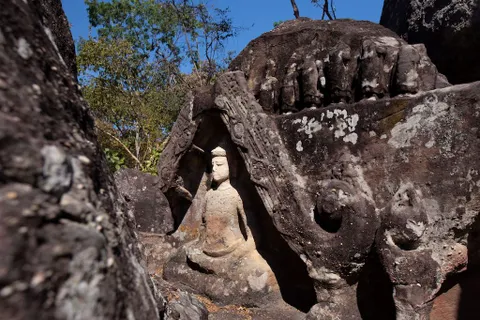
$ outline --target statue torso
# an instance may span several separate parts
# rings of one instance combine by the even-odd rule
[[[238,244],[245,240],[241,232],[238,212],[238,208],[242,205],[240,197],[237,191],[231,185],[230,187],[220,190],[208,190],[206,197],[205,215],[206,235],[204,245],[204,250],[206,253],[210,252],[222,255],[222,252],[228,253],[234,250]]]

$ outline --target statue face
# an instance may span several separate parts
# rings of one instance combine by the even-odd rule
[[[216,183],[221,183],[229,178],[229,169],[228,162],[226,157],[216,157],[212,159],[212,173],[213,181],[218,182]]]

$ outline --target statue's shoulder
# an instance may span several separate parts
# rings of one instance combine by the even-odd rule
[[[214,189],[209,189],[208,191],[207,189],[206,196],[207,197],[211,197],[214,193],[215,192]]]
[[[232,197],[241,201],[241,198],[237,190],[237,189],[232,186],[229,190],[228,190]]]

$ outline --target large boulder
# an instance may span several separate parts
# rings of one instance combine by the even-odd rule
[[[180,291],[172,294],[172,298],[166,308],[165,315],[165,320],[208,320],[208,311],[204,305],[196,298],[192,295],[185,292]]]
[[[307,319],[424,319],[442,312],[447,291],[463,316],[476,307],[466,295],[475,292],[467,283],[477,279],[480,254],[479,228],[480,166],[477,155],[479,151],[480,83],[475,83],[401,94],[393,98],[361,99],[355,103],[318,104],[300,111],[293,109],[279,115],[261,98],[262,82],[267,80],[268,59],[276,61],[275,65],[288,66],[290,41],[279,42],[263,55],[252,49],[245,52],[231,65],[234,70],[221,75],[213,86],[199,90],[181,111],[163,154],[159,169],[160,187],[167,196],[176,214],[183,217],[182,224],[175,234],[182,239],[201,239],[206,225],[200,219],[211,180],[208,154],[219,145],[226,149],[232,184],[240,194],[258,250],[276,276],[283,299],[300,310],[309,311]],[[281,29],[285,39],[300,39],[298,25],[312,23],[301,21]],[[186,275],[202,272],[205,277],[216,275],[192,263],[178,270]],[[413,53],[412,47],[400,43],[398,51],[396,70],[408,65],[399,52]],[[248,48],[261,47],[277,36],[274,31],[252,42]],[[216,286],[203,282],[189,288],[194,291],[207,285]],[[358,22],[336,21],[337,25],[350,23],[360,29]],[[408,83],[409,71],[398,75]],[[234,274],[238,269],[229,266],[224,272]],[[303,102],[310,92],[299,90]],[[329,44],[314,44],[328,52]]]
[[[437,0],[418,1],[414,0],[385,0],[380,23],[384,26],[394,31],[411,44],[424,43],[432,60],[441,72],[446,75],[452,83],[465,83],[480,80],[480,70],[477,53],[480,49],[480,0],[455,0],[451,1]]]
[[[158,187],[158,177],[133,169],[123,169],[115,173],[115,180],[120,193],[123,195],[127,203],[128,207],[133,213],[135,217],[137,230],[141,232],[162,234],[166,234],[174,230],[174,222],[169,205],[168,201],[165,196]]]
[[[80,92],[72,67],[73,59],[65,54],[64,44],[73,43],[65,24],[66,20],[59,1],[46,1],[0,0],[0,23],[0,314],[3,319],[160,319],[156,298],[161,299],[151,291],[151,281],[144,269],[137,236],[134,231],[135,221],[121,201],[94,132],[94,123]]]

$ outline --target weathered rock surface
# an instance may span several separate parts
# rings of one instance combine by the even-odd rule
[[[478,67],[478,52],[480,48],[480,0],[454,0],[450,1],[438,0],[427,0],[423,1],[409,0],[385,0],[380,23],[394,31],[411,44],[424,43],[432,60],[441,72],[446,75],[452,83],[464,83],[480,80],[480,67]]]
[[[232,180],[246,206],[254,204],[248,219],[255,222],[251,227],[260,252],[275,259],[265,259],[273,266],[291,253],[303,260],[290,275],[289,279],[305,285],[287,289],[308,298],[308,282],[315,290],[315,306],[308,315],[309,319],[423,319],[428,317],[437,296],[447,289],[445,280],[458,273],[476,274],[479,256],[478,243],[479,184],[477,155],[480,108],[480,83],[445,88],[410,96],[351,104],[333,104],[326,108],[304,110],[297,113],[278,116],[267,114],[257,101],[243,73],[237,70],[220,76],[214,88],[202,91],[183,109],[174,129],[159,169],[162,181],[160,185],[170,199],[178,199],[178,180],[190,195],[181,210],[188,221],[198,208],[198,200],[205,196],[205,169],[209,160],[199,150],[209,151],[220,142],[230,147],[237,172]],[[186,227],[178,231],[185,237],[195,237],[195,224],[187,223]],[[462,298],[459,308],[465,312],[473,306]],[[278,234],[290,247],[275,252],[272,247],[283,244]],[[284,297],[290,304],[302,309],[298,302]],[[282,268],[271,268],[280,279]],[[273,222],[274,229],[263,229],[267,223]],[[281,289],[290,283],[278,281]],[[309,277],[308,281],[301,276],[306,270]]]
[[[177,228],[172,235],[151,234],[152,217],[141,223],[143,250],[149,254],[148,268],[159,285],[158,289],[145,273],[133,212],[140,218],[144,208],[128,210],[118,193],[95,138],[92,121],[69,66],[56,41],[63,38],[59,33],[50,38],[42,22],[46,12],[60,7],[58,1],[48,10],[36,1],[0,0],[0,103],[0,315],[10,319],[202,319],[302,319],[366,319],[474,319],[478,312],[478,286],[480,259],[480,166],[477,155],[480,151],[480,82],[437,89],[447,84],[429,60],[422,46],[409,46],[384,29],[369,23],[348,21],[325,22],[305,21],[288,22],[253,42],[232,64],[231,71],[219,76],[215,84],[193,94],[177,119],[159,165],[159,180],[149,177],[139,182],[140,187],[151,186],[147,201],[163,201],[159,189],[166,195]],[[246,278],[247,284],[223,281],[242,274],[243,265],[255,259],[232,261],[207,268],[186,256],[207,227],[202,214],[214,175],[210,152],[220,144],[227,152],[230,182],[244,206],[238,217],[246,222],[241,233],[254,240],[256,253],[270,268],[282,299],[258,302],[269,294],[264,273]],[[179,289],[156,280],[173,272],[190,277],[193,269],[198,283],[178,281]],[[213,303],[191,292],[212,293]]]
[[[132,169],[123,169],[115,173],[115,181],[120,193],[123,195],[127,203],[128,207],[134,214],[136,223],[136,229],[141,232],[155,233],[162,234],[166,234],[174,230],[174,222],[169,205],[168,201],[164,195],[157,186],[158,182],[158,177]]]
[[[94,133],[93,120],[82,97],[73,72],[74,59],[63,54],[71,48],[72,39],[65,28],[66,20],[59,1],[36,1],[2,0],[0,14],[0,314],[3,319],[160,319],[156,299],[162,299],[151,290],[151,282],[143,267],[137,237],[133,230],[135,222],[119,197]]]
[[[387,98],[401,94],[412,94],[437,88],[447,86],[448,82],[443,75],[439,74],[427,55],[423,45],[409,45],[388,29],[370,22],[347,20],[324,21],[301,19],[286,22],[269,32],[252,41],[230,65],[230,70],[242,70],[246,76],[248,86],[266,112],[294,112],[305,108],[326,106],[333,102],[351,103],[365,99]]]
[[[166,308],[165,315],[165,320],[208,320],[208,312],[205,306],[197,299],[190,294],[180,291],[177,295],[172,298]]]
[[[56,46],[56,49],[60,54],[68,69],[75,78],[77,78],[77,70],[76,61],[75,44],[71,32],[69,23],[63,11],[62,3],[56,0],[43,0],[38,1],[39,5],[38,9],[41,16],[41,22],[45,28],[44,30],[49,38],[53,38]]]

